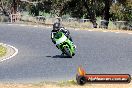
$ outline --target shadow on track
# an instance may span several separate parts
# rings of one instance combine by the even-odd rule
[[[60,55],[56,55],[54,56],[47,56],[45,57],[57,58],[69,58],[71,57]]]

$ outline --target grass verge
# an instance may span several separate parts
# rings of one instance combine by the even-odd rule
[[[4,46],[0,45],[0,57],[2,57],[6,54],[7,50]]]

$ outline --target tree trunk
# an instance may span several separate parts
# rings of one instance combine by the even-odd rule
[[[103,15],[101,22],[100,28],[101,27],[102,28],[106,28],[107,30],[108,27],[110,15],[109,11],[110,9],[110,0],[105,0],[105,5]]]
[[[88,4],[87,5],[87,0],[82,0],[85,7],[86,8],[89,15],[89,16],[94,28],[97,28],[96,17],[95,19],[95,14],[93,10],[94,9],[90,10]],[[93,3],[92,2],[92,4],[93,4]]]
[[[17,5],[16,0],[13,0],[12,7],[11,15],[12,14],[16,14],[17,9]]]

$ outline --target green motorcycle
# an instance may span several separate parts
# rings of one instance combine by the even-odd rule
[[[54,39],[55,40],[57,48],[61,50],[62,52],[63,53],[69,57],[72,58],[73,55],[74,57],[75,53],[75,48],[73,42],[68,39],[64,34],[63,32],[57,32],[54,36],[53,40]]]

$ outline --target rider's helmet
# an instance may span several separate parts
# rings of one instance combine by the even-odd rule
[[[53,30],[55,31],[59,31],[60,25],[60,23],[59,22],[55,22],[53,25]]]

